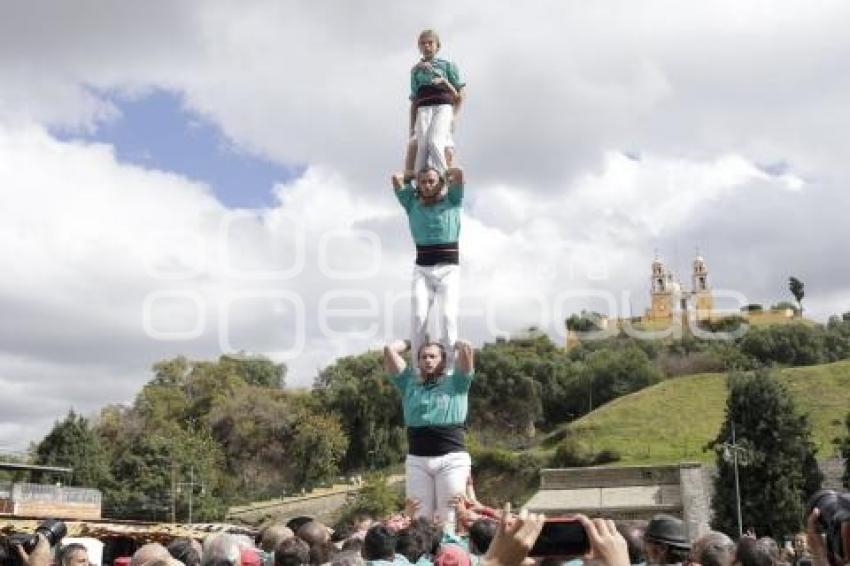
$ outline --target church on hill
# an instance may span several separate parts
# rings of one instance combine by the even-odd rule
[[[696,327],[710,331],[719,324],[738,322],[753,326],[784,324],[799,321],[806,322],[794,308],[776,307],[765,309],[760,305],[746,305],[736,312],[716,308],[707,263],[698,251],[692,263],[689,287],[685,287],[656,254],[650,268],[649,285],[650,304],[641,317],[611,319],[595,313],[587,317],[596,331],[610,332],[649,331],[666,331],[671,328],[679,330],[669,337],[678,336]],[[568,350],[579,344],[581,332],[568,327],[565,346]]]
[[[693,262],[693,268],[691,276],[691,289],[683,289],[670,270],[666,268],[657,256],[651,264],[651,304],[645,315],[644,320],[655,322],[671,321],[677,310],[682,313],[693,310],[695,318],[698,322],[711,320],[714,309],[714,304],[708,277],[709,273],[703,256],[697,255]]]

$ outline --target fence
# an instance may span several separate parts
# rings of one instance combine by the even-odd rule
[[[21,516],[79,518],[84,519],[101,518],[102,493],[98,490],[88,488],[66,487],[40,484],[22,483],[0,483],[0,514],[8,514]]]

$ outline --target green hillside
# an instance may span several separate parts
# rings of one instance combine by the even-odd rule
[[[608,448],[619,453],[622,458],[618,464],[640,464],[674,462],[686,460],[713,461],[714,452],[702,450],[703,446],[715,437],[724,416],[726,395],[726,374],[698,374],[668,380],[646,389],[617,399],[606,405],[548,435],[549,443],[544,439],[543,445],[551,446],[554,439],[568,436],[595,453]],[[776,374],[796,400],[798,410],[809,416],[819,457],[832,456],[833,450],[832,439],[843,432],[843,420],[850,408],[850,360],[830,364],[777,370]]]

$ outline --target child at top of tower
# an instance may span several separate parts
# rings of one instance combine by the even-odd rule
[[[411,179],[426,166],[434,167],[441,175],[449,168],[453,143],[451,136],[453,126],[463,101],[465,84],[461,80],[457,66],[452,62],[436,57],[440,47],[440,39],[436,32],[430,29],[420,32],[418,45],[422,58],[411,70],[410,142],[405,165],[405,178]],[[413,150],[415,140],[415,154]]]

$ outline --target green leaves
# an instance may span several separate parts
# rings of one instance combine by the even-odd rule
[[[712,502],[714,512],[713,527],[734,536],[738,533],[733,451],[738,453],[738,469],[743,528],[754,527],[758,534],[779,537],[798,531],[801,525],[802,503],[806,497],[819,488],[822,479],[814,457],[815,451],[807,418],[797,413],[793,401],[785,389],[766,371],[759,371],[752,374],[731,374],[729,378],[729,396],[727,400],[726,418],[713,444],[717,454],[718,475],[715,480],[715,493]]]

